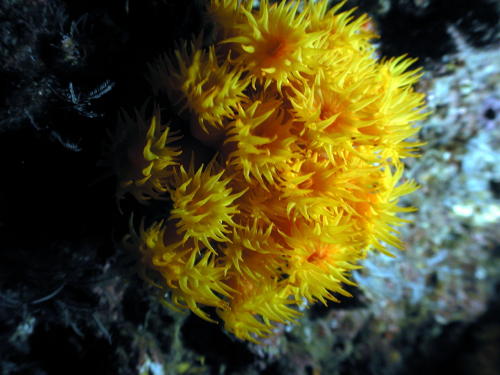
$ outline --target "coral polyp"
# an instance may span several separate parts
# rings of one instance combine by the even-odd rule
[[[258,342],[260,338],[271,335],[276,325],[295,322],[304,303],[339,301],[339,296],[351,296],[345,289],[359,261],[375,250],[389,255],[405,247],[396,228],[407,221],[397,216],[415,208],[399,206],[399,198],[419,188],[415,182],[403,180],[404,158],[415,156],[421,143],[413,139],[419,129],[417,122],[426,117],[424,94],[415,91],[413,87],[421,75],[420,69],[409,69],[415,60],[403,56],[391,59],[379,59],[371,42],[376,35],[366,27],[369,16],[353,17],[353,10],[341,11],[345,1],[331,8],[327,0],[278,2],[261,1],[257,9],[250,0],[212,0],[207,8],[209,34],[192,41],[182,41],[177,50],[160,59],[152,67],[150,80],[157,90],[167,93],[169,105],[179,115],[177,127],[187,136],[195,138],[214,152],[208,157],[196,152],[198,148],[170,136],[154,117],[148,132],[139,121],[137,130],[118,142],[117,150],[129,156],[117,169],[119,180],[118,196],[130,191],[140,201],[147,197],[157,207],[155,217],[145,218],[138,234],[133,228],[125,243],[141,253],[146,277],[166,291],[175,305],[188,308],[204,319],[215,320],[204,307],[213,307],[227,330],[242,339]],[[180,152],[192,158],[179,158]]]
[[[149,121],[139,111],[134,118],[124,112],[120,120],[121,128],[114,138],[112,153],[114,167],[119,180],[117,197],[121,198],[128,192],[141,202],[154,198],[159,198],[161,194],[166,192],[166,180],[173,171],[172,167],[178,165],[177,158],[181,153],[179,149],[170,145],[180,138],[172,134],[168,126],[161,124],[160,112],[156,111]]]
[[[241,11],[243,15],[240,23],[232,27],[233,35],[220,43],[231,43],[230,48],[236,51],[235,64],[246,67],[252,80],[253,88],[257,81],[265,88],[274,83],[280,92],[283,85],[290,85],[293,81],[302,79],[304,74],[312,74],[313,70],[304,62],[304,55],[316,50],[320,45],[322,33],[306,32],[308,21],[306,12],[298,13],[299,2],[287,2],[275,3],[271,5],[265,0],[261,5],[258,11],[253,12],[243,7]],[[232,34],[229,29],[227,34]]]
[[[192,240],[197,248],[200,242],[205,247],[215,252],[210,241],[223,242],[230,241],[226,234],[237,225],[233,220],[233,216],[239,213],[235,200],[244,194],[244,190],[235,194],[231,194],[231,188],[227,187],[230,178],[221,179],[224,171],[212,174],[212,163],[205,168],[200,167],[195,173],[192,166],[187,172],[182,165],[176,175],[172,177],[173,187],[169,189],[170,195],[173,205],[170,215],[171,220],[176,223],[177,233],[182,236],[184,241]]]

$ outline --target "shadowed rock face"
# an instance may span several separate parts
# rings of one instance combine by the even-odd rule
[[[466,0],[455,1],[452,6],[447,0],[372,0],[370,1],[353,1],[363,10],[367,10],[378,22],[377,26],[381,36],[380,41],[382,45],[381,53],[385,56],[396,56],[405,53],[427,61],[437,60],[446,55],[456,51],[456,45],[447,29],[451,26],[456,27],[470,45],[477,48],[481,48],[498,43],[500,27],[498,22],[499,6],[497,2],[490,0],[482,0],[476,3],[472,3]]]

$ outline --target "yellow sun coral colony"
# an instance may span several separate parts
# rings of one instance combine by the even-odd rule
[[[339,295],[349,296],[343,285],[352,285],[350,275],[359,260],[376,250],[392,256],[390,247],[404,248],[396,228],[406,221],[397,215],[414,209],[398,206],[398,198],[417,189],[415,182],[402,180],[404,169],[402,158],[414,156],[421,144],[411,139],[418,131],[417,121],[425,118],[424,95],[412,89],[421,74],[419,69],[408,70],[414,60],[403,56],[391,59],[378,59],[370,40],[376,36],[368,29],[368,16],[354,17],[353,10],[342,11],[345,1],[331,7],[327,0],[280,1],[271,3],[265,0],[255,9],[251,0],[211,0],[206,9],[211,23],[204,38],[181,42],[177,50],[167,55],[151,68],[151,83],[170,98],[169,106],[177,111],[185,125],[178,124],[186,139],[192,136],[214,152],[207,160],[193,141],[181,143],[160,120],[157,113],[148,120],[125,118],[125,134],[117,143],[118,196],[130,193],[141,202],[146,198],[155,202],[155,215],[144,219],[140,231],[132,230],[125,244],[140,252],[148,279],[167,292],[173,304],[190,309],[202,318],[215,321],[214,311],[227,329],[239,338],[256,342],[272,333],[277,325],[295,322],[304,303],[339,301]]]

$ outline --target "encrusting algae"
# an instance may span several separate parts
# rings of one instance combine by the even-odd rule
[[[119,181],[118,195],[131,194],[139,201],[165,207],[162,219],[129,234],[126,238],[126,245],[141,252],[145,269],[157,276],[155,285],[165,289],[176,306],[188,308],[203,319],[215,321],[204,308],[213,307],[226,329],[239,338],[255,342],[271,334],[277,324],[295,322],[300,315],[298,307],[306,303],[337,301],[337,294],[349,296],[342,285],[354,283],[349,278],[358,261],[374,249],[390,255],[387,245],[402,249],[403,245],[395,228],[406,221],[396,216],[415,208],[398,206],[398,198],[417,189],[415,181],[401,181],[404,168],[402,158],[414,156],[421,144],[407,139],[419,132],[415,122],[426,117],[424,95],[411,88],[421,76],[420,70],[407,70],[414,60],[403,57],[378,60],[370,40],[376,37],[369,27],[370,19],[366,16],[355,18],[352,10],[340,11],[345,1],[330,8],[327,0],[270,2],[262,0],[257,10],[249,0],[212,0],[206,10],[213,23],[213,44],[202,46],[201,38],[180,44],[180,48],[151,68],[151,80],[156,88],[167,94],[179,114],[190,121],[188,132],[216,152],[212,160],[198,168],[194,168],[196,153],[187,163],[180,158],[194,150],[186,150],[156,113],[149,120],[125,118],[126,130],[115,146]]]

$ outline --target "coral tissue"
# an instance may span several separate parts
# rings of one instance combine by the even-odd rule
[[[417,121],[425,117],[423,94],[414,91],[412,85],[420,78],[420,71],[407,69],[415,60],[404,57],[379,59],[370,41],[376,37],[370,27],[371,21],[367,16],[353,17],[353,10],[342,11],[345,1],[331,8],[326,0],[270,3],[265,0],[255,9],[252,1],[212,0],[207,10],[211,24],[204,36],[178,44],[178,49],[152,66],[151,81],[157,90],[163,92],[186,125],[184,131],[215,150],[211,160],[200,160],[195,151],[183,146],[180,136],[163,123],[158,112],[146,119],[125,116],[125,129],[115,145],[119,196],[130,194],[139,201],[156,205],[163,213],[163,217],[143,221],[140,230],[132,230],[125,243],[140,252],[149,279],[165,290],[175,305],[187,308],[206,320],[215,321],[214,310],[226,329],[239,338],[254,341],[271,334],[277,324],[294,322],[300,314],[298,307],[307,303],[337,301],[338,295],[350,295],[343,289],[358,261],[374,250],[389,254],[388,246],[403,248],[396,227],[406,221],[397,215],[414,209],[398,206],[398,198],[415,190],[417,186],[413,181],[402,181],[403,158],[414,156],[421,144],[409,139],[418,132]]]

